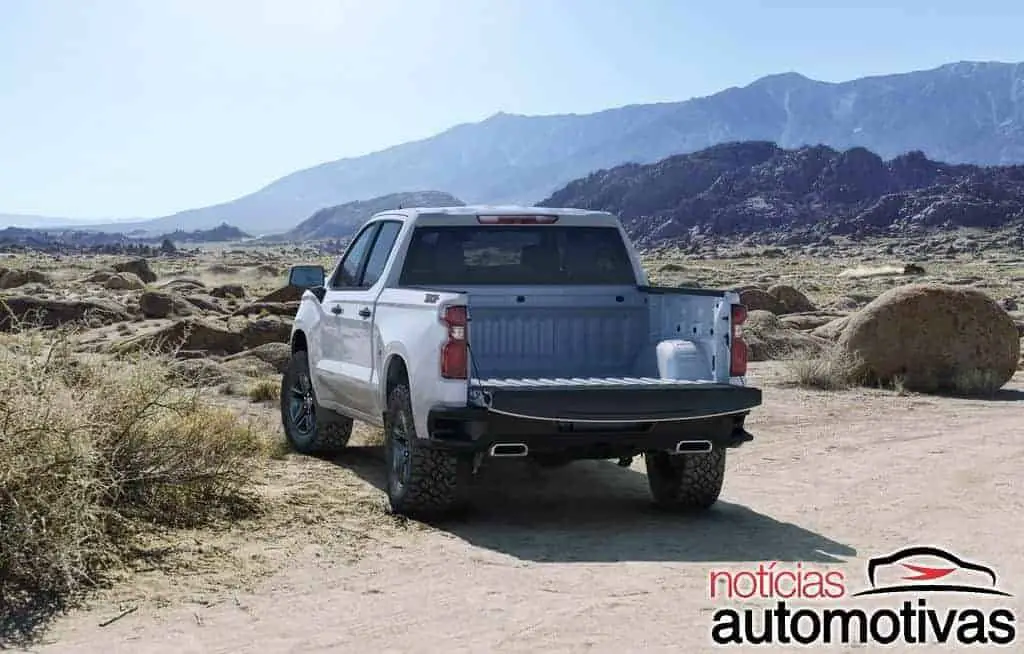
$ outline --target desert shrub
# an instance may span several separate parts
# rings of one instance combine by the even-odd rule
[[[979,397],[996,395],[1005,383],[1004,375],[999,372],[987,369],[971,368],[970,369],[960,370],[950,375],[949,392],[953,395],[969,397]]]
[[[846,390],[852,387],[862,384],[864,380],[857,373],[858,361],[838,347],[830,347],[816,353],[808,353],[804,351],[793,351],[783,360],[786,371],[786,382],[799,387],[819,390],[832,391]]]
[[[180,375],[168,374],[168,360],[146,352],[115,362],[74,352],[68,331],[29,331],[0,338],[0,642],[9,636],[12,625],[22,624],[16,614],[44,605],[57,606],[83,588],[101,581],[106,570],[124,561],[131,554],[136,536],[153,527],[194,527],[210,521],[249,514],[256,508],[246,489],[272,445],[261,431],[243,422],[226,409],[208,403],[199,389],[190,386]]]

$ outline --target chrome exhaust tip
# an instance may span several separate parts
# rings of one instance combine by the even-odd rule
[[[677,442],[675,449],[675,453],[679,454],[684,453],[706,453],[711,451],[713,447],[712,443],[707,440],[686,440]]]
[[[489,455],[492,457],[523,457],[527,456],[529,451],[527,445],[522,443],[496,443],[489,448]]]

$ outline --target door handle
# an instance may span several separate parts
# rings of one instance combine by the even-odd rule
[[[339,315],[343,313],[343,308],[340,304],[336,304],[332,306],[331,311],[334,315]]]
[[[369,318],[371,315],[371,310],[368,308],[364,307],[359,311],[359,315],[363,318]]]

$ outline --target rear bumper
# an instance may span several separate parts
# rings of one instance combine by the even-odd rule
[[[685,389],[592,389],[573,391],[568,389],[548,390],[529,388],[513,391],[505,389],[493,394],[490,407],[435,408],[428,413],[429,438],[424,445],[470,453],[487,453],[494,444],[523,444],[531,454],[552,455],[573,459],[600,459],[633,456],[649,450],[675,450],[679,441],[707,441],[713,448],[734,448],[754,438],[744,428],[745,417],[751,408],[761,403],[760,389],[724,385]]]

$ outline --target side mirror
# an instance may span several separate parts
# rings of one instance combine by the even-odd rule
[[[322,265],[299,265],[290,268],[288,280],[288,285],[305,290],[324,286],[326,273]]]

